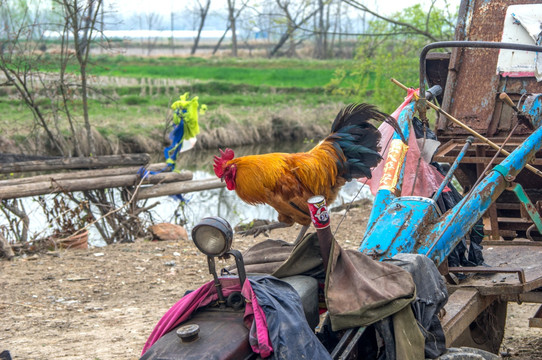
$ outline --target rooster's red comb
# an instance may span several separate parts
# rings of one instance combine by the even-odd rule
[[[215,174],[219,177],[223,177],[224,167],[223,163],[224,164],[228,161],[233,159],[234,157],[234,151],[229,148],[224,149],[226,150],[219,149],[220,153],[220,157],[216,156],[214,156],[214,168]]]
[[[227,147],[224,151],[221,149],[219,149],[221,155],[221,159],[225,161],[228,161],[233,159],[234,157],[234,152],[232,149],[228,148]]]

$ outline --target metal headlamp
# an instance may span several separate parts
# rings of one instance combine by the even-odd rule
[[[192,238],[197,248],[207,256],[220,257],[227,253],[231,248],[233,236],[233,231],[228,222],[219,217],[205,217],[192,229]]]
[[[233,235],[233,231],[229,223],[225,220],[219,217],[205,217],[192,229],[192,239],[197,248],[207,256],[208,265],[210,274],[212,274],[217,291],[218,299],[220,304],[227,304],[235,309],[240,308],[244,305],[244,301],[239,301],[243,298],[236,292],[229,295],[228,300],[224,297],[221,283],[216,272],[215,257],[222,257],[225,255],[232,255],[235,259],[238,271],[240,284],[241,288],[246,280],[246,274],[241,253],[237,250],[231,250]]]

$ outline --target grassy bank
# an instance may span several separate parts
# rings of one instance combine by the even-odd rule
[[[91,93],[89,113],[92,125],[101,134],[112,141],[129,141],[136,137],[163,138],[165,124],[171,116],[169,106],[181,94],[187,91],[200,97],[200,102],[208,106],[209,112],[199,120],[204,131],[235,125],[244,126],[259,126],[279,116],[285,124],[325,125],[330,123],[341,106],[347,103],[362,100],[341,95],[333,95],[326,91],[326,87],[331,81],[337,68],[347,65],[345,60],[328,60],[324,61],[289,59],[239,59],[174,58],[170,57],[150,58],[115,56],[100,56],[91,59],[89,67]],[[0,88],[0,103],[2,136],[21,142],[37,132],[32,114],[18,97],[14,88]],[[69,110],[75,117],[78,126],[82,126],[82,107],[78,88],[74,87]],[[41,90],[35,100],[54,126],[50,94]],[[46,58],[49,71],[54,71],[55,58],[48,54]],[[62,111],[56,114],[61,128],[68,128]],[[71,64],[67,70],[77,77],[76,64]]]

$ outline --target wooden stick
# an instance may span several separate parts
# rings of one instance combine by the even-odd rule
[[[225,187],[227,185],[219,179],[211,178],[210,179],[186,181],[160,185],[156,185],[151,187],[140,188],[137,195],[137,199],[140,200],[155,197],[179,194],[184,193],[206,190]]]
[[[150,154],[124,154],[122,155],[112,155],[92,157],[80,157],[64,158],[8,163],[0,163],[0,173],[30,172],[35,171],[47,171],[63,169],[94,168],[102,168],[116,166],[144,165],[150,162]]]
[[[142,166],[131,166],[129,167],[122,167],[107,169],[89,170],[75,171],[34,176],[22,178],[9,179],[5,180],[0,180],[0,186],[6,186],[26,184],[48,181],[57,181],[71,179],[99,178],[103,177],[112,176],[136,174]],[[151,171],[158,171],[166,167],[166,163],[149,164],[145,169]]]
[[[135,186],[140,178],[136,173],[129,175],[123,175],[95,178],[75,179],[71,179],[56,181],[46,181],[35,183],[0,187],[0,199],[8,199],[48,194],[52,193],[80,191],[109,188],[129,186]],[[191,171],[183,171],[179,173],[175,172],[163,173],[149,176],[141,181],[142,184],[152,184],[176,182],[191,180],[193,176]]]
[[[485,137],[469,127],[451,115],[446,112],[436,105],[428,101],[425,103],[430,107],[450,120],[468,132],[493,148],[506,156],[510,155],[510,152],[500,148],[500,146],[494,143],[490,140]],[[542,172],[531,165],[527,164],[526,163],[525,168],[531,171],[537,175],[542,177]],[[391,81],[398,86],[407,91],[409,88],[404,85],[395,79],[392,78]]]

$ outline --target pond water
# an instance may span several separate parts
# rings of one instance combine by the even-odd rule
[[[162,197],[149,199],[137,205],[146,206],[158,203],[150,212],[154,223],[167,222],[176,223],[184,225],[189,234],[192,228],[203,218],[209,216],[219,216],[224,218],[234,227],[241,222],[249,222],[256,219],[277,220],[277,212],[268,205],[249,205],[240,200],[234,191],[230,191],[224,188],[190,193],[183,195],[188,201],[184,204],[172,197]],[[194,179],[207,179],[216,177],[212,169],[213,161],[213,156],[218,154],[218,151],[200,150],[191,150],[181,154],[176,165],[178,169],[192,170]],[[23,198],[23,205],[30,219],[29,239],[43,237],[50,234],[52,230],[42,209],[34,198]],[[294,144],[280,143],[251,146],[235,147],[235,153],[236,157],[245,155],[272,152],[294,152],[305,151],[311,148],[315,144],[299,142]],[[353,181],[346,184],[341,190],[338,197],[331,207],[347,203],[353,200],[372,197],[367,186],[363,187],[360,183]],[[90,227],[89,244],[95,246],[102,246],[106,245],[96,228]],[[164,162],[163,154],[156,154],[153,158],[153,162]],[[0,213],[0,225],[7,225],[7,220],[4,215]]]

